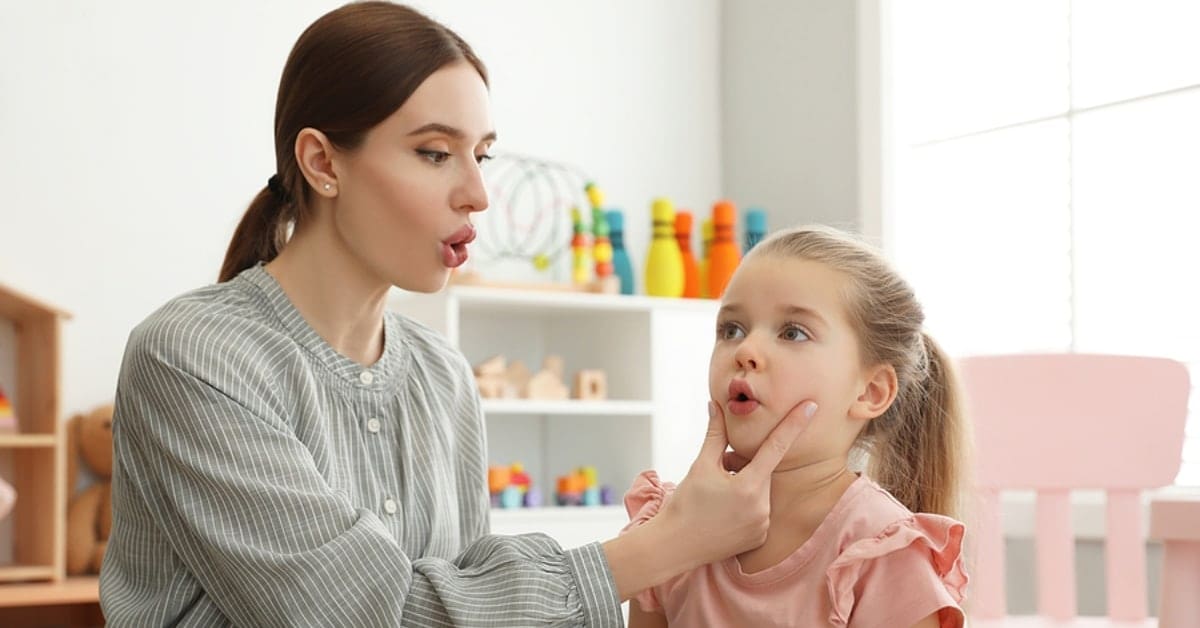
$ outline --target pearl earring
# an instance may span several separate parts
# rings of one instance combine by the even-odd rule
[[[331,184],[327,182],[323,185],[325,191],[327,191],[331,189]]]

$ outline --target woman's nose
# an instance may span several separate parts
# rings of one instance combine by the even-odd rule
[[[488,194],[480,167],[476,166],[465,169],[463,179],[457,190],[457,197],[454,202],[456,209],[471,212],[478,212],[487,209],[489,202]]]

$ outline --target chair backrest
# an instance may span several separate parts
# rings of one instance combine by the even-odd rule
[[[1146,618],[1146,577],[1141,492],[1171,484],[1180,469],[1189,391],[1188,370],[1179,362],[1161,358],[1076,354],[971,356],[958,361],[975,435],[976,529],[976,560],[973,581],[973,615],[981,619],[1005,616],[1004,543],[1000,507],[1000,490],[1037,490],[1035,534],[1038,613],[1056,619],[1070,619],[1076,616],[1074,545],[1069,496],[1071,489],[1106,490],[1106,563],[1108,614],[1113,619],[1137,621]]]

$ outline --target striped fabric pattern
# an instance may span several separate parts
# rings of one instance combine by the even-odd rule
[[[118,385],[114,423],[113,525],[100,578],[101,605],[110,626],[622,626],[623,620],[612,577],[598,543],[564,551],[546,535],[489,536],[485,440],[482,415],[468,362],[438,334],[393,312],[386,315],[384,357],[367,369],[337,353],[306,323],[273,278],[259,264],[226,283],[206,287],[174,299],[133,330],[128,343]]]

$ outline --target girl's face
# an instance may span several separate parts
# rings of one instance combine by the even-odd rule
[[[710,362],[709,386],[712,399],[723,406],[729,445],[741,456],[750,459],[769,433],[800,402],[813,399],[819,407],[809,428],[792,445],[778,468],[793,468],[847,453],[864,422],[855,407],[869,387],[869,371],[861,366],[858,337],[850,324],[843,299],[846,277],[822,263],[776,255],[766,255],[745,259],[728,285],[718,317],[717,335]]]
[[[475,238],[470,214],[487,209],[488,197],[479,168],[495,138],[486,85],[472,65],[464,62],[445,66],[429,76],[397,111],[368,132],[362,145],[334,162],[339,188],[333,215],[334,230],[350,252],[383,281],[410,291],[431,292],[442,289],[452,270],[467,260],[467,244]]]

